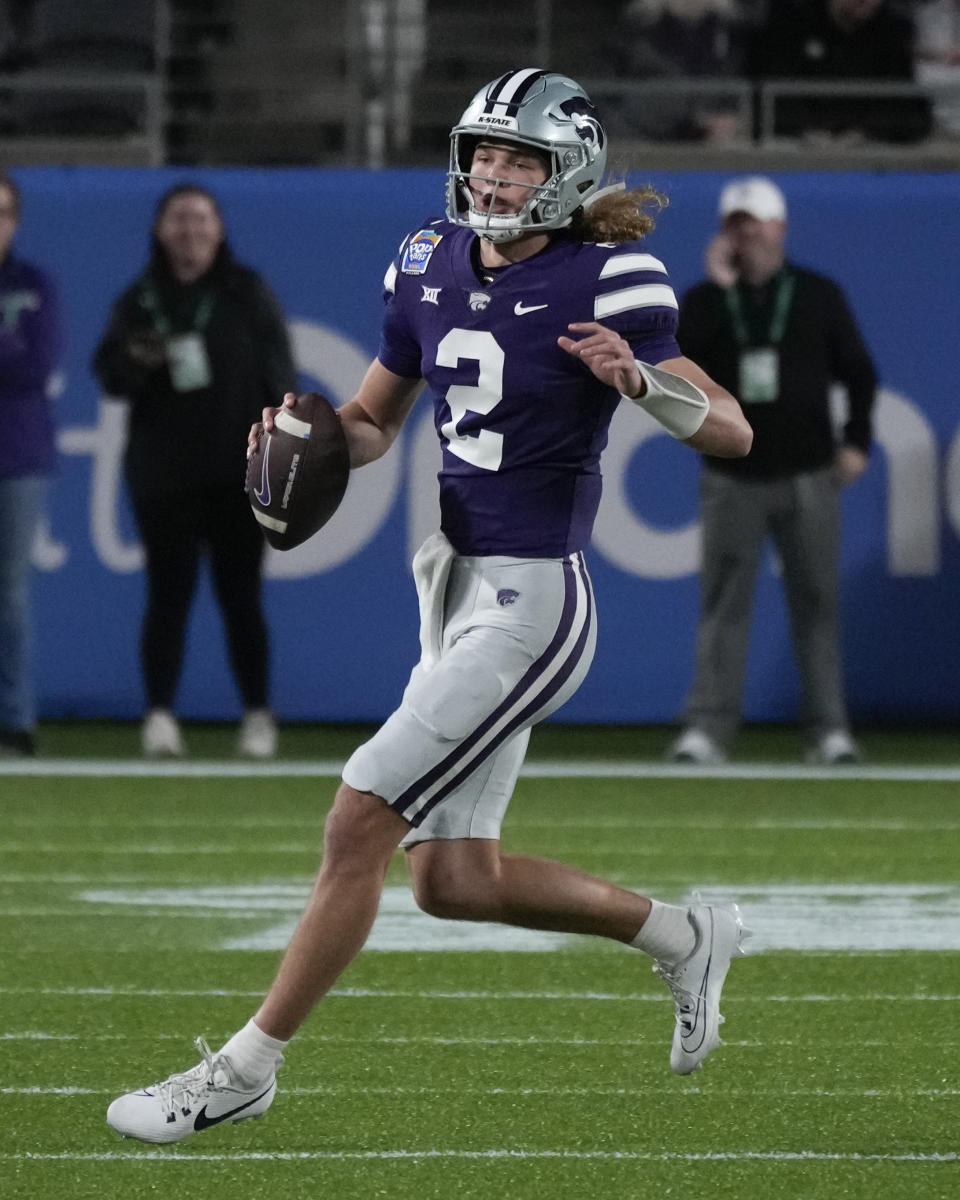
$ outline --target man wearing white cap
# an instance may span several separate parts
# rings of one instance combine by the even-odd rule
[[[764,543],[772,536],[781,561],[802,693],[801,717],[810,761],[828,764],[856,761],[859,752],[849,732],[840,658],[837,614],[840,489],[860,477],[867,465],[876,382],[875,368],[841,289],[829,279],[785,259],[786,201],[777,184],[761,176],[733,180],[721,192],[719,211],[722,228],[707,252],[708,280],[697,285],[683,298],[678,335],[683,351],[739,399],[755,436],[749,457],[725,461],[705,454],[701,482],[703,553],[701,576],[702,610],[698,634],[696,672],[684,716],[684,729],[667,754],[676,761],[716,763],[725,759],[739,724],[755,584]],[[838,436],[831,420],[829,392],[837,381],[847,390],[847,419]]]

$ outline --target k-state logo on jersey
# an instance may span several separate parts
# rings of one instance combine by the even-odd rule
[[[490,297],[487,293],[480,291],[474,291],[469,294],[469,302],[470,308],[474,311],[482,311],[487,307],[490,301]]]
[[[429,229],[422,229],[413,235],[405,248],[401,263],[401,273],[412,275],[421,275],[425,273],[431,257],[443,235]]]

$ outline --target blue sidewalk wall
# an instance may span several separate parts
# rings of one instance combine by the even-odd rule
[[[211,187],[221,198],[234,251],[269,278],[290,317],[303,384],[346,400],[377,345],[382,275],[402,235],[442,209],[443,171],[135,170],[34,168],[16,171],[26,202],[19,249],[55,274],[64,295],[69,343],[59,404],[61,462],[46,536],[37,549],[37,653],[43,716],[138,716],[142,704],[137,645],[144,589],[140,552],[118,474],[125,407],[102,396],[88,366],[113,298],[144,263],[154,203],[165,188],[189,177]],[[845,287],[878,363],[883,389],[877,416],[878,446],[867,475],[845,495],[842,605],[850,699],[855,720],[945,718],[960,716],[960,545],[960,408],[955,401],[960,279],[960,175],[783,173],[777,177],[791,205],[790,255],[833,276]],[[275,709],[285,719],[376,720],[393,709],[417,652],[416,605],[408,568],[414,548],[435,524],[434,478],[439,456],[426,405],[422,400],[389,457],[353,476],[344,506],[321,536],[289,555],[270,554],[266,598],[273,639]],[[674,721],[690,680],[697,606],[697,458],[626,405],[616,420],[605,464],[606,494],[590,559],[602,625],[594,671],[560,718],[585,722]],[[727,176],[707,173],[654,174],[648,178],[671,198],[648,247],[666,262],[678,293],[701,277],[703,248],[714,229],[716,197]],[[772,559],[759,584],[745,714],[756,721],[793,718],[797,691],[785,615]],[[193,617],[179,709],[189,717],[233,717],[238,710],[215,610],[205,581]]]

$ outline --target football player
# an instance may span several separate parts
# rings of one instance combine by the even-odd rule
[[[114,1130],[146,1141],[171,1142],[217,1123],[261,1115],[272,1102],[285,1044],[363,946],[374,920],[387,867],[398,845],[404,846],[418,905],[432,915],[607,937],[650,954],[676,1001],[670,1067],[682,1075],[694,1070],[718,1043],[720,989],[743,933],[736,907],[674,906],[649,899],[554,861],[502,852],[500,828],[533,726],[570,698],[588,670],[595,643],[595,603],[584,557],[601,493],[600,459],[613,411],[624,399],[639,404],[692,449],[735,457],[748,452],[752,435],[735,399],[680,353],[675,338],[677,303],[666,269],[642,244],[658,194],[601,188],[607,150],[605,131],[583,88],[567,77],[534,68],[509,72],[479,91],[452,132],[444,218],[429,221],[405,238],[385,278],[386,304],[379,351],[354,398],[340,410],[353,468],[373,461],[388,451],[426,380],[442,448],[441,531],[426,541],[413,562],[421,609],[421,654],[397,711],[348,761],[325,827],[324,858],[313,892],[267,996],[252,1020],[214,1054],[198,1039],[203,1059],[194,1069],[113,1101],[107,1115]],[[279,410],[271,407],[251,432],[250,449]]]

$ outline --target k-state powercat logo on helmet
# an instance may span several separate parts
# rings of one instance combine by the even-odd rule
[[[572,120],[576,133],[584,142],[593,143],[598,149],[603,147],[606,139],[596,109],[590,101],[584,96],[577,96],[560,103],[560,110]]]

